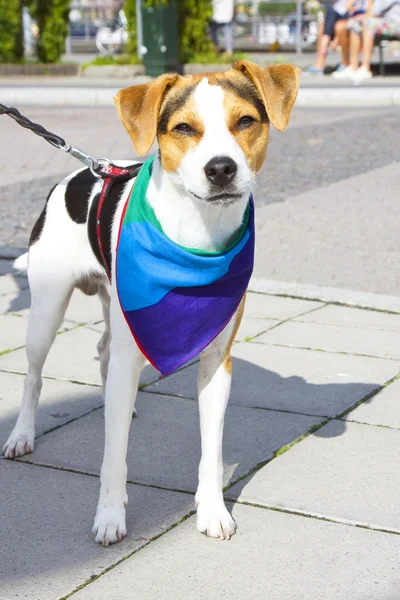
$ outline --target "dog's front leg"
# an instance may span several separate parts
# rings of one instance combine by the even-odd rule
[[[222,493],[223,477],[222,442],[225,411],[229,398],[231,383],[231,365],[230,348],[242,315],[244,305],[243,301],[236,314],[228,325],[205,351],[201,354],[198,380],[201,438],[202,455],[199,470],[199,483],[196,495],[197,515],[197,527],[200,532],[205,533],[209,536],[228,540],[235,532],[237,526],[225,506]]]
[[[140,373],[146,361],[134,341],[122,314],[118,302],[111,300],[111,326],[112,336],[110,350],[110,359],[106,386],[105,401],[105,447],[104,456],[101,472],[101,489],[93,531],[97,542],[107,546],[123,539],[126,534],[126,524],[125,509],[128,499],[126,491],[127,468],[126,459],[129,432]]]

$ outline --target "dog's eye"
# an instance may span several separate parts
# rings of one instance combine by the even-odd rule
[[[183,134],[189,135],[193,135],[195,133],[192,127],[186,123],[180,123],[173,128],[173,130]]]
[[[244,116],[238,121],[237,125],[237,129],[239,129],[239,130],[247,128],[255,122],[255,120],[253,117],[249,116]]]

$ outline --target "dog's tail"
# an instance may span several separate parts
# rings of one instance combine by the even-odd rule
[[[28,253],[26,252],[20,256],[14,261],[13,266],[16,270],[23,272],[27,271],[28,265]]]

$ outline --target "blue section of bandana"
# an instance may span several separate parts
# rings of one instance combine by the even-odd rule
[[[118,249],[117,271],[118,293],[124,311],[136,311],[156,304],[175,288],[186,288],[210,285],[226,275],[234,258],[244,249],[249,240],[250,234],[250,227],[246,230],[241,240],[236,246],[226,253],[213,256],[203,256],[194,254],[174,243],[150,223],[146,222],[132,222],[122,226],[120,234]]]

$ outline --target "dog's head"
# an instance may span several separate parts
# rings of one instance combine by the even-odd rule
[[[134,86],[121,90],[115,99],[120,118],[128,132],[139,155],[146,154],[157,137],[159,142],[161,162],[164,171],[171,175],[175,182],[200,201],[217,203],[231,203],[248,191],[255,174],[261,167],[265,158],[269,134],[269,122],[279,130],[286,129],[292,107],[296,98],[300,71],[291,65],[282,65],[263,68],[247,61],[238,61],[227,72],[182,77],[176,74],[166,74],[147,84]]]

